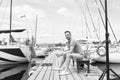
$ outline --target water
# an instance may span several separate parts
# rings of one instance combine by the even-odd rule
[[[29,77],[28,73],[32,65],[30,64],[32,63],[22,63],[24,64],[20,64],[8,65],[0,65],[0,80],[27,80]],[[44,60],[44,58],[42,57],[34,59],[38,61],[35,62],[41,64]]]
[[[9,65],[5,66],[0,66],[0,80],[27,80],[29,76],[28,77],[28,72],[30,68],[29,65],[30,64],[18,64],[20,65],[16,64],[18,65],[11,65],[7,66]],[[115,71],[119,76],[120,74],[120,64],[110,64],[110,68]],[[104,63],[97,63],[99,62],[95,63],[92,65],[97,66],[102,70],[104,70],[106,68],[106,64]],[[116,80],[120,80],[118,79],[113,79]]]
[[[120,76],[120,64],[110,64],[110,68],[116,73]],[[92,65],[96,66],[103,71],[105,68],[106,70],[106,64],[105,63],[101,63],[97,62]],[[118,79],[117,77],[114,79],[110,79],[112,80],[120,80],[120,79]],[[113,75],[113,73],[111,73],[111,70],[110,73],[111,74]]]
[[[28,75],[29,68],[28,64],[19,64],[15,65],[10,65],[2,66],[4,65],[0,66],[0,80],[27,80],[29,76]]]

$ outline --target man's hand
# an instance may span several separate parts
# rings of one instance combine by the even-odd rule
[[[55,55],[58,57],[63,55],[64,51],[55,51]]]
[[[67,52],[63,52],[65,51],[57,53],[56,52],[56,56],[59,57],[67,54]]]
[[[56,56],[59,57],[63,55],[62,53],[56,53]]]

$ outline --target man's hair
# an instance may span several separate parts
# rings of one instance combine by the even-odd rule
[[[68,31],[63,32],[66,34],[67,33],[72,34],[70,33],[72,32]]]

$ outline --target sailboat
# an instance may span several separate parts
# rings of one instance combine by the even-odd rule
[[[97,48],[95,48],[92,46],[94,45],[90,46],[94,48],[94,50],[91,48],[90,49],[89,47],[88,53],[90,53],[92,58],[92,60],[99,62],[106,62],[106,52],[105,48],[106,48],[104,44],[106,43],[102,44],[99,45],[98,43]],[[116,44],[110,44],[109,47],[109,62],[112,63],[120,63],[120,57],[119,59],[120,55],[120,44],[119,46],[118,43],[117,43],[117,46]],[[103,10],[105,13],[104,4],[103,6],[102,2],[99,2],[95,0],[95,2],[97,6],[98,13],[101,19],[102,24],[104,27],[105,28],[106,28],[103,17],[102,15],[100,6],[101,5]],[[88,12],[93,26],[95,31],[98,31],[96,29],[95,24],[93,20],[92,13],[91,15],[90,9],[86,0],[84,0],[85,2],[84,1],[85,5],[84,8],[85,6]],[[116,36],[115,35],[111,25],[107,16],[109,26],[112,33],[116,41],[116,42],[118,42]],[[87,19],[85,13],[83,13],[84,18],[86,22],[87,26],[89,26],[87,22]],[[97,36],[98,40],[100,40],[99,34],[98,36],[97,32],[96,33],[96,38]],[[81,9],[82,11],[80,12],[84,12],[83,9]],[[100,1],[102,0],[98,0]],[[99,3],[100,5],[98,5]],[[80,7],[82,8],[84,7]],[[98,41],[100,42],[102,41],[100,41]]]
[[[109,48],[109,53],[108,54],[109,54],[109,63],[120,63],[120,58],[119,57],[120,57],[120,45],[117,42],[118,42],[117,38],[113,30],[111,24],[107,16],[108,25],[109,25],[110,29],[116,41],[116,44],[114,43],[112,44],[109,43],[108,48]],[[106,52],[105,49],[107,46],[105,47],[103,46],[99,46],[97,50],[98,52],[97,53],[100,53],[100,54],[103,53],[103,56],[101,54],[100,57],[98,59],[94,59],[95,61],[98,61],[98,62],[106,62],[106,56],[107,56],[107,54]],[[102,2],[100,1],[100,4],[101,4],[102,8],[104,11],[105,12],[105,8],[103,6]],[[99,7],[98,6],[99,14],[101,14]],[[103,49],[100,49],[100,47],[103,48]],[[97,0],[96,3],[98,5]],[[109,36],[108,36],[108,40],[109,40]],[[107,38],[107,35],[106,35]],[[102,16],[101,17],[102,18]],[[104,49],[104,51],[103,50]],[[106,28],[105,29],[106,29]],[[104,48],[103,47],[104,47]]]
[[[120,46],[112,47],[110,45],[109,52],[109,62],[112,63],[120,63],[120,57],[119,59],[120,53]],[[106,62],[106,54],[105,47],[104,46],[100,46],[101,48],[102,49],[99,48],[96,50],[94,54],[95,54],[99,57],[96,58],[93,58],[94,61],[101,62]]]
[[[10,35],[9,40],[9,44],[5,43],[4,45],[0,45],[0,65],[7,64],[13,64],[26,62],[30,61],[31,57],[31,51],[29,45],[19,46],[15,44],[11,44],[15,42],[15,41],[11,34],[12,32],[16,32],[16,33],[25,31],[25,29],[12,29],[14,30],[11,29],[12,23],[12,0],[11,0],[10,11],[10,30],[0,30],[0,34],[5,33],[7,34],[8,32]]]
[[[31,57],[31,52],[29,46],[30,45],[25,45],[19,46],[21,45],[14,44],[12,44],[17,42],[11,42],[10,44],[2,45],[0,45],[0,55],[1,53],[0,58],[0,65],[7,64],[13,64],[26,62],[30,61]],[[0,33],[4,33],[15,32],[21,32],[25,30],[26,29],[19,29],[15,30],[1,30]]]

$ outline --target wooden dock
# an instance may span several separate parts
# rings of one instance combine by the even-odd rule
[[[39,65],[39,66],[35,72],[27,79],[30,80],[98,80],[102,72],[100,69],[96,68],[92,67],[94,68],[91,67],[90,69],[90,73],[88,74],[87,74],[85,69],[80,71],[80,73],[77,73],[77,71],[76,64],[73,68],[72,62],[69,67],[70,74],[62,76],[64,75],[59,75],[60,71],[53,71],[53,69],[56,65],[57,67],[59,63],[59,60],[55,54],[54,55],[55,51],[52,53],[47,57],[46,58],[43,63],[51,63],[54,65],[45,66]],[[106,80],[105,78],[104,80]]]

